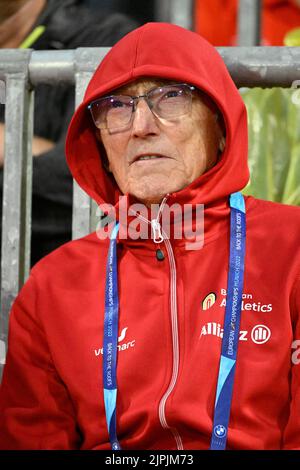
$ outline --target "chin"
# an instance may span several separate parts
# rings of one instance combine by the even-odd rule
[[[160,204],[166,194],[169,194],[167,193],[160,196],[156,195],[146,196],[148,195],[133,195],[138,201],[138,202],[143,204],[149,207],[150,205],[155,204]]]
[[[152,204],[159,204],[168,192],[163,191],[151,192],[140,191],[136,191],[131,193],[133,197],[139,201],[139,202],[144,204],[148,206]]]
[[[181,181],[177,181],[176,184],[170,185],[170,178],[161,178],[157,177],[155,181],[152,180],[150,181],[145,178],[140,178],[139,184],[134,187],[129,193],[140,202],[146,204],[147,206],[150,204],[159,204],[167,194],[170,194],[179,191],[188,185]]]

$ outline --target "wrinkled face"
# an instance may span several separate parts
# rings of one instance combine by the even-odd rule
[[[222,130],[217,120],[217,115],[196,90],[193,94],[191,110],[188,114],[167,120],[155,116],[144,99],[140,99],[134,112],[130,125],[122,129],[98,131],[107,155],[109,171],[113,173],[115,179],[122,193],[132,195],[141,202],[148,205],[160,202],[166,194],[176,192],[187,186],[216,163]],[[142,95],[156,86],[165,85],[166,81],[150,79],[140,79],[114,91],[112,94],[124,94],[133,96]],[[145,156],[152,156],[157,158],[145,158]]]

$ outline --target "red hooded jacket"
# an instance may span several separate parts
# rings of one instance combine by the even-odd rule
[[[186,240],[170,237],[170,243],[160,243],[165,257],[161,262],[156,257],[157,246],[152,239],[118,239],[119,311],[117,433],[123,449],[209,449],[225,311],[229,248],[229,194],[241,190],[248,181],[247,154],[247,120],[245,106],[217,51],[198,35],[173,24],[147,24],[128,34],[111,49],[97,70],[88,87],[83,103],[77,110],[70,125],[66,147],[68,163],[75,178],[84,190],[99,203],[117,204],[120,191],[102,166],[94,129],[86,107],[90,101],[124,84],[144,76],[162,77],[190,83],[203,90],[214,100],[223,115],[226,128],[226,146],[219,163],[181,191],[169,195],[166,204],[204,204],[204,246],[197,250],[185,250]],[[100,239],[93,233],[62,246],[37,264],[14,304],[10,317],[9,344],[0,397],[0,448],[5,449],[110,449],[104,409],[102,375],[103,329],[106,264],[109,241]],[[245,277],[240,336],[227,445],[227,449],[263,449],[300,448],[300,358],[298,342],[300,338],[300,209],[296,208],[246,197],[247,225]]]

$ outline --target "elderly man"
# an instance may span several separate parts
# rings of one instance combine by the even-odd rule
[[[99,232],[69,243],[45,258],[35,267],[13,306],[10,321],[10,340],[0,399],[0,446],[7,449],[261,449],[300,448],[299,356],[297,347],[300,336],[300,292],[299,209],[241,196],[239,192],[248,182],[247,153],[247,121],[245,107],[217,51],[198,35],[174,25],[154,23],[145,25],[128,34],[114,46],[97,69],[89,85],[83,102],[74,115],[68,131],[66,150],[69,166],[75,179],[100,206],[113,207],[115,216],[106,239]],[[162,215],[174,206],[191,208],[193,235],[187,238],[183,227],[180,237],[166,234]],[[152,229],[148,237],[124,235],[124,224],[121,220],[124,198],[128,209],[128,222],[135,218]],[[197,237],[198,222],[196,218],[198,205],[204,209],[204,239],[202,245],[187,250],[187,241]],[[169,221],[172,227],[180,223],[175,214]],[[135,209],[137,203],[146,208],[143,214]],[[152,205],[157,209],[152,219]]]

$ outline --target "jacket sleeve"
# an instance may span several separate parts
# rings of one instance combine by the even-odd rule
[[[10,315],[8,349],[0,392],[0,449],[12,450],[29,449],[79,449],[80,436],[76,428],[75,413],[67,390],[55,369],[42,327],[36,316],[36,295],[35,282],[32,275],[21,291],[14,304]]]
[[[296,449],[300,450],[300,275],[295,287],[294,294],[292,301],[292,310],[294,314],[294,332],[291,350],[291,380],[290,391],[291,395],[289,419],[284,434],[283,449]]]

